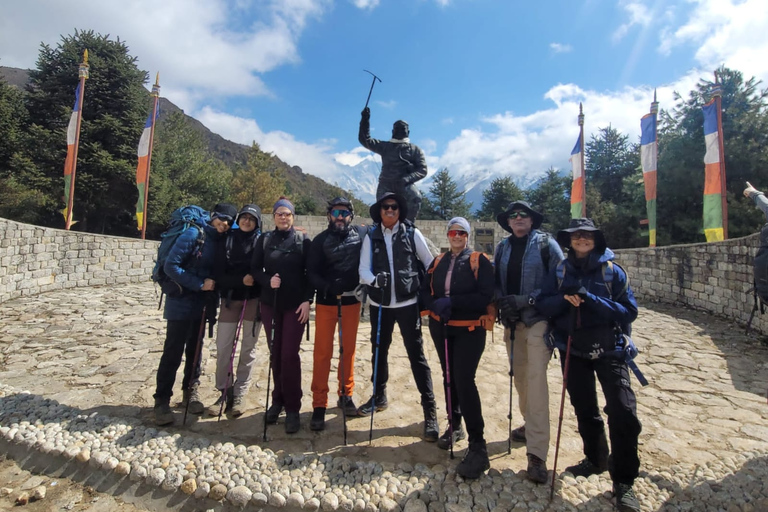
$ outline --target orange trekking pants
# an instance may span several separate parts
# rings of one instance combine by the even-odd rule
[[[329,387],[328,382],[334,350],[334,338],[337,333],[338,310],[336,305],[332,306],[317,304],[315,312],[315,326],[312,387],[312,408],[328,407],[328,397]],[[354,389],[354,363],[356,347],[356,340],[360,316],[361,303],[357,303],[349,305],[342,305],[343,360],[339,366],[338,381],[344,386],[344,395],[352,397]],[[341,385],[337,391],[341,397]],[[343,373],[344,383],[340,382]]]

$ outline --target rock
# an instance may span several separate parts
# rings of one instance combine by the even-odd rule
[[[22,505],[20,506],[26,505],[29,501],[30,497],[28,492],[25,491],[20,493],[17,497],[15,501],[16,505]]]
[[[210,490],[208,497],[216,501],[220,501],[224,499],[228,491],[227,487],[221,484],[215,484]]]
[[[303,508],[303,510],[306,510],[310,512],[314,512],[318,510],[320,507],[320,501],[316,498],[313,497],[305,501]]]
[[[248,488],[244,486],[236,486],[228,491],[226,495],[226,499],[232,504],[238,507],[243,507],[248,504],[252,497],[252,491]]]
[[[293,508],[303,508],[305,500],[303,495],[297,492],[293,492],[287,497],[286,502],[286,506]]]
[[[401,509],[397,502],[389,498],[385,497],[381,501],[379,505],[379,510],[382,512],[399,512]]]
[[[164,470],[159,468],[155,468],[150,471],[146,478],[146,483],[153,486],[158,487],[162,484],[165,480],[166,475]]]
[[[326,493],[319,502],[324,512],[333,512],[337,510],[339,505],[338,496],[332,493]]]
[[[168,472],[166,477],[162,484],[162,489],[169,491],[174,491],[178,489],[183,482],[182,474],[175,472]]]
[[[428,512],[428,508],[426,503],[420,499],[411,498],[407,501],[404,508],[404,512]]]
[[[208,497],[210,492],[210,484],[207,482],[202,482],[197,484],[197,488],[194,493],[195,498],[202,499]]]
[[[32,500],[36,501],[44,499],[46,496],[46,492],[47,490],[45,486],[42,485],[37,487],[32,491]]]
[[[252,495],[251,501],[258,506],[262,506],[267,505],[268,501],[268,499],[264,493],[260,492],[257,492]]]
[[[272,492],[269,499],[268,503],[272,506],[280,508],[284,506],[286,502],[286,498],[279,492]]]
[[[0,496],[5,497],[5,496],[9,496],[13,491],[13,489],[12,488],[4,487],[2,488],[0,488]]]
[[[180,489],[184,494],[191,495],[195,493],[197,489],[197,482],[193,479],[188,479],[181,483]]]
[[[86,449],[82,449],[78,454],[77,453],[76,460],[83,463],[86,463],[90,460],[91,454],[90,450]]]

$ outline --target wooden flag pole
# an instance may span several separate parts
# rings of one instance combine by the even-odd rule
[[[76,171],[82,116],[84,101],[84,90],[85,80],[89,78],[88,51],[86,48],[83,57],[83,61],[79,66],[79,108],[73,155],[73,160],[72,169],[70,177],[69,195],[67,205],[67,218],[65,224],[65,229],[70,230],[73,218],[73,209]]]

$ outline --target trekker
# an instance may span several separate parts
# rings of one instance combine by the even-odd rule
[[[407,219],[408,205],[402,196],[389,192],[382,195],[370,209],[370,215],[375,224],[362,242],[359,269],[360,283],[367,285],[370,308],[372,347],[372,381],[375,385],[372,397],[357,410],[359,417],[372,415],[374,399],[377,413],[388,408],[386,388],[389,375],[388,368],[388,354],[395,323],[399,326],[416,385],[421,395],[421,403],[425,417],[424,440],[431,442],[437,441],[439,434],[430,368],[424,353],[420,314],[417,295],[424,268],[431,264],[433,257],[421,232]],[[381,316],[380,336],[377,341],[380,312]],[[377,367],[376,360],[377,350],[379,358]]]
[[[589,218],[571,219],[569,227],[558,232],[557,241],[568,250],[568,256],[557,270],[550,272],[535,307],[552,321],[554,342],[560,351],[561,368],[565,369],[567,340],[571,332],[571,345],[566,387],[577,418],[578,430],[583,442],[584,460],[565,470],[576,476],[588,477],[609,470],[618,510],[626,512],[641,511],[633,490],[633,484],[639,472],[638,443],[641,425],[636,412],[636,397],[630,385],[629,369],[624,359],[610,355],[616,353],[618,328],[628,335],[629,327],[638,315],[637,305],[625,272],[613,262],[614,254],[607,246],[603,234]],[[610,456],[596,392],[595,375],[599,381],[605,398],[611,444]]]
[[[221,301],[216,342],[217,352],[215,384],[219,394],[218,399],[207,410],[208,415],[217,416],[223,411],[229,412],[233,417],[240,417],[245,411],[245,395],[250,386],[253,367],[256,359],[256,345],[262,324],[258,316],[260,286],[256,284],[251,273],[251,263],[254,248],[261,233],[261,210],[255,204],[248,204],[241,209],[236,220],[237,228],[230,230],[222,240],[218,241],[214,269],[214,276]],[[235,367],[234,361],[233,346],[241,318],[240,335],[241,333],[240,354]],[[222,395],[226,388],[227,396]]]
[[[463,459],[456,468],[456,472],[464,478],[477,478],[490,468],[484,432],[484,425],[481,402],[475,380],[477,369],[485,347],[486,331],[482,318],[493,299],[494,285],[494,273],[492,263],[481,253],[474,253],[469,247],[470,223],[462,217],[455,217],[448,222],[447,233],[450,251],[432,262],[428,270],[429,279],[422,284],[421,291],[425,306],[430,310],[429,329],[442,367],[447,409],[450,423],[436,445],[441,449],[448,450],[453,443],[466,438],[462,425],[462,417],[466,425],[469,438],[469,447]],[[446,350],[449,365],[450,385],[446,377]]]
[[[286,410],[285,432],[291,434],[300,430],[301,386],[301,364],[299,350],[305,326],[309,319],[310,305],[313,299],[314,292],[308,280],[306,270],[310,244],[309,238],[294,228],[295,207],[286,197],[282,197],[272,206],[276,229],[262,234],[255,248],[252,264],[252,275],[261,288],[261,319],[266,327],[267,338],[270,348],[274,387],[271,406],[266,412],[266,423],[271,424],[277,423],[281,411]],[[271,334],[274,327],[274,340]]]
[[[512,431],[512,440],[526,443],[528,464],[527,473],[529,479],[538,483],[545,483],[548,479],[546,464],[550,438],[549,397],[547,378],[547,368],[552,352],[543,339],[547,325],[546,318],[533,307],[546,277],[564,257],[553,237],[539,229],[544,216],[524,201],[511,202],[505,211],[497,215],[497,221],[510,235],[499,243],[494,253],[496,295],[500,318],[505,328],[504,335],[508,356],[512,362],[514,383],[524,424]]]
[[[407,217],[401,214],[401,219],[407,219],[413,222],[420,211],[422,196],[415,183],[426,177],[428,171],[424,152],[417,146],[410,143],[408,123],[402,120],[398,120],[393,124],[392,137],[388,142],[370,138],[370,110],[367,106],[361,113],[358,139],[361,145],[371,151],[380,155],[382,160],[381,172],[379,178],[376,197],[381,198],[385,192],[395,193],[403,197],[407,202]]]
[[[216,284],[212,278],[217,240],[233,226],[237,210],[232,204],[221,203],[215,206],[210,220],[203,229],[203,244],[198,244],[199,228],[191,226],[178,237],[170,251],[163,267],[165,274],[183,289],[179,296],[166,296],[163,316],[167,324],[166,336],[157,372],[154,411],[155,423],[160,426],[171,425],[174,421],[170,406],[177,371],[184,356],[185,360],[182,384],[183,394],[182,405],[188,405],[188,411],[193,414],[203,414],[204,408],[199,395],[200,358],[196,356],[201,349],[202,340],[199,336],[205,320],[203,316],[209,292],[213,292]],[[211,318],[211,312],[206,310],[206,317]]]
[[[314,238],[311,245],[308,264],[308,276],[311,284],[316,291],[316,308],[312,386],[311,384],[313,413],[310,423],[310,430],[323,430],[325,426],[325,414],[328,402],[329,387],[328,382],[334,346],[333,342],[340,314],[343,358],[338,364],[338,396],[337,407],[344,408],[346,416],[356,416],[357,408],[352,399],[354,388],[354,366],[357,332],[359,324],[361,305],[353,292],[358,284],[358,275],[356,271],[359,265],[360,249],[366,230],[351,226],[354,215],[354,208],[351,201],[343,197],[337,197],[328,202],[327,210],[328,228]]]

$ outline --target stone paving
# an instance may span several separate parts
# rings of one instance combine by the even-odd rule
[[[642,352],[637,361],[652,385],[637,389],[639,415],[643,424],[640,451],[643,472],[662,473],[674,468],[691,468],[690,488],[696,478],[726,480],[711,469],[723,460],[734,472],[764,468],[768,449],[768,407],[765,400],[768,383],[768,350],[757,337],[745,337],[742,328],[698,312],[653,305],[653,309],[642,308],[633,335]],[[53,292],[0,304],[0,384],[27,391],[89,414],[94,412],[124,418],[150,426],[154,374],[162,347],[164,326],[153,287],[149,283]],[[208,439],[263,446],[279,453],[316,453],[384,463],[455,467],[467,443],[459,443],[455,460],[420,438],[423,420],[404,351],[397,335],[391,351],[390,409],[376,415],[372,444],[368,445],[368,419],[349,419],[349,446],[342,446],[340,418],[337,409],[329,409],[327,430],[319,434],[309,431],[312,344],[302,344],[303,387],[305,391],[301,432],[288,437],[280,425],[270,427],[268,443],[260,442],[267,368],[263,333],[247,414],[237,420],[191,417],[186,427],[181,426],[181,413],[171,432],[204,436]],[[496,329],[493,342],[490,335],[478,377],[493,470],[519,471],[525,468],[525,447],[515,443],[507,455],[508,378],[501,329]],[[358,338],[356,401],[364,401],[370,392],[370,327],[363,320]],[[566,402],[558,469],[581,460],[580,444],[570,403]],[[548,464],[551,470],[561,388],[559,361],[552,361],[549,368],[552,445]],[[205,351],[204,397],[211,403],[215,398],[212,382],[215,354]],[[440,380],[438,357],[424,328],[427,355],[436,384]],[[609,502],[603,499],[588,509],[599,510]],[[439,404],[443,403],[441,386],[435,386]],[[768,473],[761,469],[757,477],[768,481]],[[516,406],[513,410],[515,427],[520,416]]]

